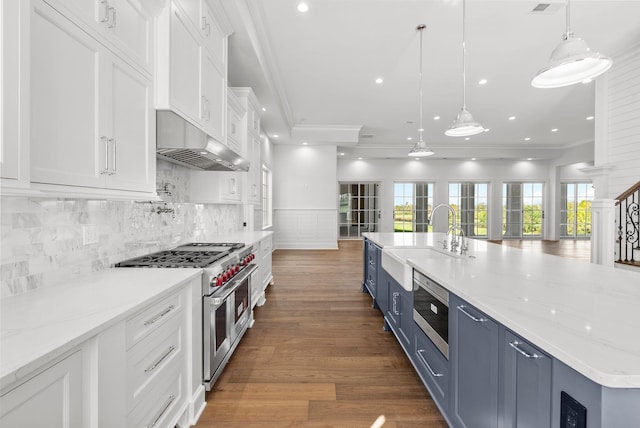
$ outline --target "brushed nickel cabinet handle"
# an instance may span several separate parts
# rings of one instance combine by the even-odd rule
[[[474,316],[465,310],[465,306],[463,305],[457,306],[457,308],[460,311],[475,322],[485,322],[489,320],[487,319],[482,317],[478,318]]]
[[[171,345],[173,346],[170,346],[167,352],[162,355],[159,359],[150,366],[143,371],[146,373],[148,373],[152,371],[156,368],[176,349],[176,345]]]
[[[520,343],[521,342],[515,341],[511,342],[509,342],[509,345],[515,350],[519,353],[527,358],[538,359],[536,358],[541,358],[541,356],[535,353],[531,354],[525,351],[519,347]]]
[[[115,28],[117,23],[116,20],[116,9],[113,7],[109,7],[108,12],[109,10],[109,19],[108,28]]]
[[[158,321],[165,316],[175,309],[175,305],[170,305],[169,307],[157,315],[153,318],[144,322],[144,325],[147,326],[152,324]]]
[[[426,352],[423,348],[417,351],[423,362],[432,376],[433,377],[440,377],[445,376],[441,373],[436,373],[431,367],[424,356],[421,355]]]
[[[109,20],[109,11],[110,7],[107,1],[105,0],[101,0],[100,3],[101,7],[102,5],[104,9],[103,10],[104,12],[102,17],[100,20],[101,23],[107,23]]]
[[[166,403],[158,414],[157,416],[151,424],[147,424],[144,428],[154,428],[165,413],[169,408],[173,402],[175,400],[176,396],[172,394],[171,396],[170,394]]]
[[[104,145],[105,151],[104,169],[100,170],[100,175],[109,174],[109,153],[108,140],[106,136],[101,136],[100,139],[101,143],[105,144]]]

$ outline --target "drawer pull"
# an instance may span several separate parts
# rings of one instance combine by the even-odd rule
[[[421,349],[417,351],[423,362],[432,376],[433,377],[440,377],[445,376],[441,373],[436,373],[430,366],[426,359],[422,354],[427,351],[423,350],[425,349]]]
[[[144,322],[145,327],[146,326],[151,325],[159,320],[175,309],[175,305],[170,305],[167,309],[163,311],[153,318]]]
[[[457,306],[457,308],[460,311],[475,322],[484,322],[488,321],[488,319],[482,317],[478,318],[474,316],[465,310],[465,306],[463,305]]]
[[[168,351],[157,360],[153,365],[149,367],[144,370],[145,373],[148,373],[152,371],[159,366],[162,362],[164,360],[177,348],[173,345],[169,347]]]
[[[532,358],[534,359],[541,358],[541,356],[535,353],[531,354],[525,351],[518,346],[521,343],[517,341],[512,341],[514,342],[509,342],[509,345],[519,353],[527,358]]]
[[[172,394],[168,398],[167,402],[154,420],[151,424],[147,424],[144,428],[154,428],[165,413],[169,408],[173,402],[175,400],[176,396]]]

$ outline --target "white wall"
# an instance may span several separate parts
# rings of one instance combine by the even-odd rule
[[[273,153],[273,180],[274,236],[276,248],[337,248],[337,213],[336,168],[337,147],[324,145],[312,146],[275,145]]]
[[[606,142],[604,163],[613,166],[609,176],[607,194],[598,197],[615,198],[640,180],[640,43],[620,55],[615,56],[612,68],[606,75],[605,85],[606,101],[606,117],[603,134]]]
[[[481,161],[433,160],[425,159],[418,161],[412,159],[400,160],[391,159],[379,160],[351,160],[339,159],[337,173],[338,181],[381,181],[381,232],[393,232],[393,183],[405,181],[426,181],[435,182],[434,191],[434,204],[448,203],[448,183],[462,181],[489,182],[489,239],[501,239],[501,203],[502,183],[509,181],[534,182],[545,182],[547,189],[561,177],[565,180],[569,177],[589,180],[589,178],[571,168],[563,169],[561,173],[551,177],[552,166],[546,161],[509,161],[503,160]],[[545,200],[545,212],[555,206],[550,199],[556,195],[545,190],[547,196]],[[443,227],[445,215],[441,220],[438,215],[433,219],[437,231]],[[547,233],[552,236],[555,228],[551,228],[545,223],[545,238],[547,238]],[[545,222],[550,219],[546,214]],[[565,162],[571,162],[568,157]]]

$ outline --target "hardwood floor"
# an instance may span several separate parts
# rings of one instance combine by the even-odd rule
[[[383,319],[380,311],[371,307],[371,298],[359,290],[363,274],[362,240],[339,241],[339,250],[277,250],[273,256],[274,284],[267,289],[267,303],[255,310],[255,325],[246,334],[213,390],[207,394],[207,406],[196,427],[200,428],[227,427],[368,427],[383,413],[387,421],[383,428],[447,427],[445,422],[392,333],[383,331]],[[501,241],[502,244],[568,257],[589,258],[590,241]]]
[[[447,427],[445,422],[392,333],[383,331],[383,319],[380,310],[371,308],[372,298],[359,290],[363,274],[362,241],[339,241],[339,250],[277,250],[273,256],[274,284],[267,289],[267,303],[254,311],[256,322],[247,332],[213,390],[207,394],[207,406],[197,425],[201,428],[219,427],[369,427],[381,413],[387,418],[383,428]]]

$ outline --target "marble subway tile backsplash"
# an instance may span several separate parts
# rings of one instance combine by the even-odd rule
[[[166,202],[146,202],[74,199],[53,199],[18,197],[2,197],[0,211],[0,297],[14,295],[65,281],[83,274],[107,268],[119,261],[193,241],[211,241],[222,235],[242,230],[242,205],[210,205],[186,203],[188,192],[188,173],[184,168],[159,160],[157,174],[158,187],[163,189],[166,183],[171,194],[159,194]],[[157,213],[157,208],[170,208],[176,212]]]

